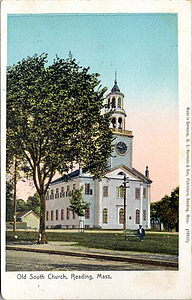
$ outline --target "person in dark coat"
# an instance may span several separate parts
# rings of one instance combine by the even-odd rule
[[[145,233],[145,229],[141,226],[143,225],[139,225],[138,234],[138,236],[141,242],[142,241],[144,240]]]

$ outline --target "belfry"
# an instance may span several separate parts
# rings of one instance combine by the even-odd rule
[[[132,166],[132,144],[133,138],[132,131],[125,129],[125,118],[127,117],[126,112],[124,108],[124,95],[117,84],[116,72],[115,74],[114,85],[110,92],[106,97],[106,108],[104,113],[112,110],[111,124],[110,126],[115,138],[113,145],[113,151],[112,155],[109,159],[109,163],[110,169],[117,166],[123,164],[131,168]]]
[[[117,84],[116,73],[115,74],[115,79],[113,88],[112,88],[110,93],[108,94],[106,98],[107,100],[108,110],[112,109],[113,113],[113,115],[111,121],[111,127],[115,129],[125,129],[125,121],[126,113],[124,109],[124,94],[120,92],[120,90]]]

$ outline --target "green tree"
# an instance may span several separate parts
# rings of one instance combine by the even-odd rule
[[[17,212],[20,211],[27,211],[28,210],[26,202],[22,199],[18,199],[16,200],[17,206],[16,204],[17,208]]]
[[[13,187],[11,183],[7,181],[6,184],[6,222],[13,222],[14,214],[14,210],[13,193]]]
[[[109,128],[110,118],[110,114],[102,115],[100,114],[103,104],[105,88],[101,88],[98,78],[99,74],[89,74],[89,68],[83,68],[73,59],[71,55],[65,60],[57,57],[51,65],[47,65],[47,55],[43,54],[38,56],[29,57],[8,68],[7,73],[7,139],[11,141],[11,145],[16,145],[18,155],[21,161],[27,160],[29,165],[35,186],[40,198],[40,214],[39,243],[46,243],[45,222],[45,215],[46,207],[45,196],[50,183],[56,171],[58,171],[62,174],[66,173],[74,163],[78,163],[93,175],[98,177],[107,169],[107,159],[111,153],[111,144],[113,137],[111,130]]]
[[[178,231],[179,227],[179,186],[172,190],[171,195],[172,196],[165,195],[160,201],[153,203],[151,203],[151,217],[161,218],[160,219],[163,224],[165,229]]]
[[[83,187],[82,185],[81,188],[78,190],[72,192],[71,194],[70,203],[70,207],[69,205],[70,210],[77,214],[79,216],[84,216],[85,214],[85,209],[88,208],[89,208],[89,204],[85,201],[84,200],[82,195]]]
[[[40,201],[38,193],[36,192],[33,196],[29,196],[27,200],[27,210],[31,210],[37,214],[39,217],[40,215]]]

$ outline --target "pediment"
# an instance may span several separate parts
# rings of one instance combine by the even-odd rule
[[[151,183],[152,181],[144,175],[135,169],[133,167],[132,169],[127,167],[123,165],[121,165],[117,167],[110,170],[104,174],[105,177],[110,178],[123,178],[126,173],[126,177],[127,177],[131,180],[142,180],[140,181]],[[124,173],[124,174],[118,174],[120,173]]]

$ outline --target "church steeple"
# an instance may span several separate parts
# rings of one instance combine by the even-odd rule
[[[111,92],[120,92],[120,90],[117,84],[117,73],[115,70],[115,76],[114,85],[112,89],[111,88]]]
[[[126,113],[123,107],[124,103],[124,94],[120,92],[120,89],[118,85],[117,84],[117,73],[115,70],[115,76],[114,85],[111,90],[111,92],[106,96],[107,100],[108,110],[112,109],[113,113],[111,119],[111,127],[115,129],[125,129],[125,121]]]

